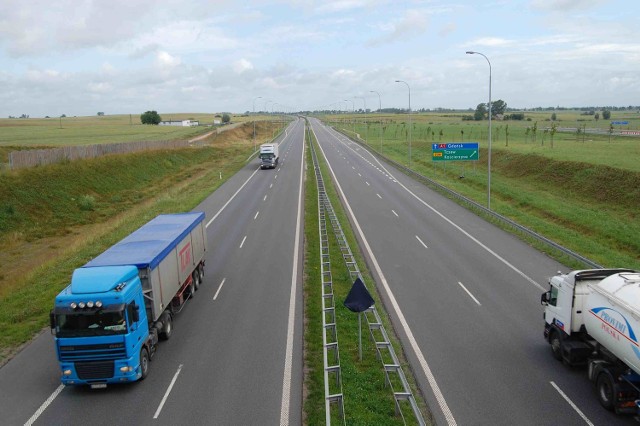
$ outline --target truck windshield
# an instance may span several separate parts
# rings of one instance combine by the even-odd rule
[[[275,157],[276,156],[272,153],[268,153],[264,154],[260,154],[260,158],[263,159],[270,159]]]
[[[59,337],[80,337],[106,335],[126,334],[126,325],[124,311],[96,311],[94,312],[60,313],[56,315],[56,335]]]

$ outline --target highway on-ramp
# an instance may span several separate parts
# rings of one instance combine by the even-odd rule
[[[603,425],[633,423],[629,417],[619,417],[601,407],[596,399],[595,390],[582,369],[570,370],[554,359],[543,337],[544,324],[539,296],[547,287],[548,277],[567,268],[386,164],[381,163],[364,148],[316,120],[311,118],[311,126],[320,146],[320,153],[326,160],[365,253],[413,371],[438,424],[483,425],[570,425],[588,424]]]
[[[206,212],[208,243],[204,281],[195,296],[175,318],[173,335],[169,341],[160,343],[151,363],[149,376],[145,380],[131,384],[110,386],[103,390],[60,385],[53,338],[45,332],[0,369],[0,425],[50,425],[122,424],[135,425],[261,425],[266,424],[297,425],[302,423],[302,275],[304,122],[296,119],[280,137],[280,164],[273,170],[260,170],[255,158],[195,209]]]

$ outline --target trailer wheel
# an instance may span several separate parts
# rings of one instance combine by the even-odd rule
[[[200,283],[202,283],[204,279],[204,265],[202,264],[201,263],[198,267],[198,271],[200,278]]]
[[[160,339],[165,341],[170,339],[169,338],[171,337],[173,331],[172,324],[172,318],[170,314],[165,312],[164,317],[162,320],[163,325],[162,330],[159,334]]]
[[[554,331],[552,331],[549,339],[551,346],[552,351],[554,358],[558,360],[562,360],[562,343],[558,334],[558,332]]]
[[[198,270],[197,269],[193,272],[192,281],[192,288],[195,292],[196,291],[199,289],[200,285],[200,274]]]
[[[143,347],[140,352],[140,365],[141,375],[140,380],[144,380],[147,376],[149,371],[149,362],[150,362],[148,350],[144,347]]]
[[[596,386],[597,388],[598,398],[602,406],[608,410],[613,410],[614,406],[614,400],[615,396],[614,391],[614,385],[612,377],[607,372],[601,372],[598,377]]]

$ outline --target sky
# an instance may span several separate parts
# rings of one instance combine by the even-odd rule
[[[151,109],[163,113],[194,113],[272,111],[339,110],[391,108],[474,108],[485,101],[502,99],[511,108],[640,105],[640,1],[636,0],[281,0],[157,0],[153,2],[133,0],[1,0],[0,5],[0,118],[25,114],[31,117],[90,116],[98,114],[140,114]]]

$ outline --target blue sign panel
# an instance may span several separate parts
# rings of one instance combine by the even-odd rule
[[[629,122],[627,121],[612,121],[611,124],[614,125],[628,125]]]

